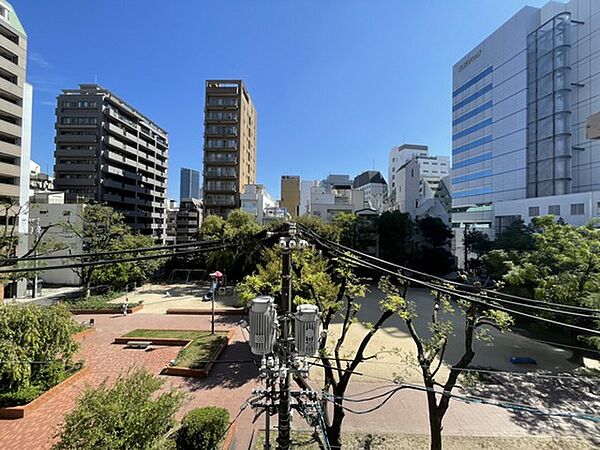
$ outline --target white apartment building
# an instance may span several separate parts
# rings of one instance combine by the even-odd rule
[[[366,207],[364,191],[353,188],[353,180],[347,175],[330,175],[316,186],[311,187],[310,200],[310,214],[319,217],[326,222],[331,221],[335,216],[341,212],[349,212],[351,213],[362,210]]]
[[[408,213],[413,218],[429,215],[442,218],[443,221],[448,221],[447,204],[438,199],[438,191],[445,188],[440,186],[441,180],[447,177],[450,173],[450,162],[448,157],[442,156],[431,156],[427,146],[406,144],[391,149],[389,157],[389,170],[391,182],[389,186],[389,205],[390,209]]]
[[[387,198],[388,185],[382,175],[379,171],[370,170],[363,172],[353,179],[353,189],[363,191],[365,204],[371,209],[380,215],[384,210],[385,202]]]
[[[240,195],[241,209],[247,212],[255,218],[256,222],[263,225],[272,220],[280,215],[281,211],[275,211],[279,206],[272,196],[267,191],[263,184],[249,184],[244,186],[244,192]]]
[[[522,219],[528,223],[534,215],[555,214],[568,222],[581,223],[598,216],[600,204],[593,203],[600,188],[600,142],[590,140],[586,135],[586,119],[600,109],[600,2],[596,0],[572,0],[566,3],[552,1],[540,8],[524,7],[487,38],[458,61],[453,68],[453,132],[452,223],[456,231],[455,254],[460,257],[463,252],[461,227],[475,226],[488,231],[492,237],[515,219]]]
[[[311,189],[319,185],[319,180],[301,180],[300,205],[300,210],[299,215],[301,216],[306,215],[310,213],[310,207]]]

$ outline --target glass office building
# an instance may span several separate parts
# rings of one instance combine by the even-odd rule
[[[455,230],[455,249],[457,256],[462,254],[462,236],[466,227],[475,227],[488,232],[492,236],[517,218],[529,222],[534,216],[552,213],[571,223],[580,224],[598,215],[600,188],[600,142],[585,139],[585,118],[600,110],[600,0],[572,0],[566,3],[550,2],[541,8],[524,7],[487,38],[458,61],[453,68],[452,112],[453,120],[452,223]]]
[[[199,171],[187,168],[182,168],[180,174],[180,201],[187,199],[200,199],[200,175]]]

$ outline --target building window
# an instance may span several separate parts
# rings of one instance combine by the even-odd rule
[[[585,208],[583,203],[578,203],[576,204],[571,204],[571,215],[575,216],[578,215],[584,215],[585,211]]]
[[[548,206],[548,214],[558,216],[560,216],[561,212],[560,211],[560,205],[552,205]]]
[[[529,212],[528,210],[529,216],[530,217],[536,217],[540,215],[539,207],[537,206],[533,207],[529,207]]]

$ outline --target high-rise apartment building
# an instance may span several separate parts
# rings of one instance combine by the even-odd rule
[[[168,145],[168,135],[165,130],[111,92],[95,84],[80,84],[78,89],[64,89],[57,99],[56,117],[55,188],[66,192],[66,202],[95,201],[106,204],[122,212],[128,225],[137,231],[152,236],[158,241],[164,242],[166,235],[166,206]]]
[[[4,0],[0,0],[0,201],[0,213],[4,225],[7,221],[18,233],[17,255],[26,252],[28,244],[27,235],[29,227],[29,215],[27,205],[29,194],[29,171],[31,148],[32,86],[26,82],[27,44],[27,35],[12,5]],[[7,296],[22,296],[25,292],[25,283],[16,283],[4,291]]]
[[[14,213],[28,201],[31,121],[32,87],[26,83],[27,36],[13,8],[8,2],[1,0],[0,5],[0,160],[0,196],[5,199],[1,203],[14,205]],[[20,221],[24,221],[27,227],[27,217],[21,217]]]
[[[195,199],[200,199],[200,175],[199,171],[187,168],[181,168],[180,175],[180,201],[186,199],[194,198]]]
[[[600,198],[600,142],[586,138],[586,118],[600,110],[600,61],[596,56],[600,48],[600,3],[596,0],[572,0],[566,3],[551,1],[541,8],[525,7],[462,58],[453,68],[453,131],[452,222],[455,229],[473,226],[488,230],[491,236],[518,218],[528,222],[536,215],[553,214],[570,223],[581,224],[598,214]],[[457,255],[462,254],[462,241],[459,237],[455,242]]]
[[[203,194],[206,215],[214,214],[224,216],[233,210],[240,207],[240,197],[245,185],[256,184],[256,128],[257,114],[251,98],[242,80],[207,80],[205,100]]]
[[[301,194],[300,177],[292,175],[283,175],[281,178],[281,199],[280,206],[287,209],[287,211],[290,215],[293,218],[297,217],[300,213]]]

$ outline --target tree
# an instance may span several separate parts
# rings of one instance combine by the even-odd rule
[[[526,226],[522,220],[517,220],[505,228],[495,239],[492,244],[493,249],[521,251],[529,251],[535,249],[535,242],[533,238],[534,226]]]
[[[504,277],[505,284],[522,288],[528,296],[543,301],[583,307],[598,306],[597,295],[600,291],[600,229],[593,223],[580,227],[556,222],[553,216],[535,217],[534,224],[537,230],[532,236],[535,244],[533,249],[523,252],[518,261],[507,261],[508,271]],[[567,317],[563,320],[582,324],[590,322],[591,318],[576,319]],[[574,358],[578,360],[578,352],[574,352]]]
[[[449,249],[452,236],[452,231],[441,219],[432,217],[426,217],[416,220],[416,231],[415,248],[411,257],[410,265],[425,272],[436,275],[444,275],[450,272],[454,269],[454,259]]]
[[[440,381],[438,376],[443,360],[448,341],[454,335],[454,326],[450,315],[455,313],[450,301],[452,296],[437,290],[432,292],[434,298],[428,336],[419,334],[415,325],[416,316],[414,303],[407,298],[408,286],[406,282],[394,284],[387,276],[380,280],[379,287],[385,294],[384,303],[392,304],[406,325],[416,348],[416,362],[420,369],[427,392],[428,413],[430,428],[430,450],[442,450],[442,440],[443,419],[448,409],[452,392],[463,369],[469,366],[475,355],[473,344],[476,339],[489,340],[490,336],[483,327],[491,327],[504,332],[512,323],[512,319],[506,313],[484,307],[473,302],[458,300],[457,304],[465,318],[464,347],[462,356],[451,368],[449,373],[444,381]],[[436,392],[436,387],[442,388],[443,394]]]
[[[355,351],[350,356],[351,362],[345,363],[345,357],[342,353],[342,348],[352,325],[356,323],[360,305],[357,300],[365,296],[367,292],[366,280],[357,277],[347,265],[336,259],[329,259],[312,249],[303,250],[292,254],[292,268],[295,275],[292,279],[292,293],[295,304],[306,303],[317,304],[322,315],[322,326],[325,331],[319,340],[319,354],[324,370],[323,391],[328,392],[337,398],[344,397],[352,377],[361,363],[377,355],[367,355],[367,346],[373,337],[393,314],[397,312],[400,305],[395,303],[393,299],[380,302],[381,312],[377,321],[370,325]],[[238,285],[238,293],[244,301],[248,301],[258,295],[269,295],[279,298],[281,294],[281,272],[280,251],[268,249],[265,263],[258,266],[257,272],[244,278],[243,282]],[[345,412],[342,401],[334,404],[333,413],[326,416],[326,431],[329,442],[335,448],[339,448]],[[339,336],[334,337],[328,332],[332,323],[337,319],[341,320],[341,331]],[[303,379],[297,378],[296,382],[306,389],[310,388]]]
[[[379,230],[380,252],[381,258],[394,263],[406,265],[409,261],[413,251],[413,241],[414,237],[413,224],[409,214],[396,211],[382,213],[379,219]]]
[[[88,204],[83,206],[81,213],[77,215],[77,221],[68,221],[63,225],[66,232],[70,232],[76,235],[81,241],[83,251],[91,255],[81,259],[81,262],[95,262],[106,258],[102,255],[92,255],[96,253],[110,251],[116,249],[125,235],[130,233],[130,229],[124,224],[123,215],[110,207],[97,204]],[[100,268],[94,265],[90,266],[71,269],[80,277],[84,290],[84,298],[90,297],[90,288],[96,273]]]
[[[38,387],[43,390],[53,383],[47,378],[51,369],[62,374],[72,365],[72,359],[78,345],[73,338],[76,329],[75,325],[67,308],[61,305],[43,307],[36,305],[19,306],[15,305],[0,306],[0,372],[0,393],[14,393],[28,387]],[[29,361],[43,361],[47,364],[33,364]]]
[[[60,440],[53,448],[57,450],[68,450],[103,449],[112,450],[149,449],[174,426],[174,417],[184,398],[183,394],[173,390],[161,391],[164,381],[141,368],[125,376],[119,377],[111,388],[106,380],[98,387],[87,389],[77,401],[75,409],[67,415],[58,436]]]
[[[159,259],[149,259],[132,262],[127,262],[117,263],[105,266],[98,270],[93,272],[92,283],[97,284],[108,284],[114,289],[123,289],[127,284],[135,283],[139,285],[147,281],[151,275],[157,271],[163,264],[163,260]],[[111,250],[125,250],[150,247],[154,245],[154,239],[150,236],[125,233],[111,246]],[[125,253],[110,257],[116,259],[122,259],[131,258],[132,254]],[[159,252],[147,252],[137,253],[138,256],[146,256],[160,253]]]
[[[208,253],[205,262],[209,270],[219,270],[223,272],[232,280],[238,280],[252,271],[260,260],[261,251],[263,247],[257,236],[264,228],[256,223],[252,215],[242,210],[233,210],[226,219],[216,216],[209,216],[204,219],[199,238],[204,239],[224,240],[236,243],[235,247],[217,250]]]

